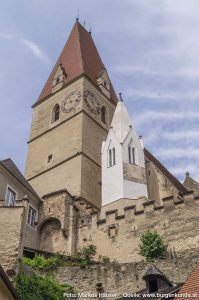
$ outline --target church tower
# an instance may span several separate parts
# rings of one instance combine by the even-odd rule
[[[141,138],[138,137],[132,125],[131,119],[125,106],[121,94],[120,95],[120,99],[117,105],[107,138],[102,145],[102,205],[105,205],[122,198],[135,199],[141,196],[147,196],[147,190],[145,166],[144,150]]]
[[[102,140],[106,137],[115,109],[117,98],[105,67],[101,59],[90,33],[77,20],[67,41],[44,87],[37,101],[33,106],[32,122],[26,165],[26,178],[36,191],[41,197],[47,194],[66,189],[73,196],[87,201],[100,209],[101,203],[101,162],[100,153]]]

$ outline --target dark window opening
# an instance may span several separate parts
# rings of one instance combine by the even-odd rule
[[[48,157],[48,162],[49,164],[52,160],[52,155],[51,153]]]
[[[131,147],[128,147],[129,161],[130,164],[131,162]]]
[[[58,120],[59,120],[60,114],[60,107],[58,104],[56,105],[55,106],[52,113],[52,123]]]
[[[135,148],[133,146],[132,151],[132,159],[133,159],[132,163],[135,164]]]
[[[109,167],[113,166],[112,165],[112,152],[110,148],[109,150]]]
[[[149,293],[153,293],[158,291],[158,284],[156,279],[152,279],[154,280],[150,280],[149,283]]]
[[[116,163],[115,152],[115,148],[113,148],[113,165],[117,164]]]
[[[33,259],[35,257],[36,253],[36,252],[26,249],[24,249],[23,252],[23,256],[27,257],[28,258]]]
[[[101,109],[101,120],[105,125],[106,123],[106,108],[103,106]]]

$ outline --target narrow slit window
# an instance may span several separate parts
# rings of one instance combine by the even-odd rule
[[[105,125],[106,123],[106,108],[103,106],[101,109],[101,120]]]
[[[133,146],[132,151],[132,163],[135,164],[136,163],[135,158],[135,148]]]
[[[110,168],[112,165],[112,151],[113,150],[109,149],[109,164],[108,164]]]
[[[115,148],[113,148],[113,165],[117,164],[116,163],[115,150]]]
[[[48,157],[48,163],[52,162],[52,155],[51,153]]]
[[[129,161],[130,165],[132,163],[131,156],[131,147],[129,145],[128,149]]]

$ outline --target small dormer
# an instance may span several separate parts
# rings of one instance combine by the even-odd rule
[[[173,285],[169,280],[156,266],[152,265],[151,265],[146,271],[143,277],[146,283],[146,292],[149,293],[155,293],[167,290],[172,287],[173,287]]]
[[[104,69],[98,74],[97,81],[99,87],[106,96],[110,99],[110,87],[111,85],[109,77],[107,72],[106,69]]]
[[[52,92],[56,92],[57,90],[61,89],[65,82],[65,80],[67,76],[64,69],[63,70],[62,64],[59,64],[57,68],[57,70],[53,79],[52,84]]]

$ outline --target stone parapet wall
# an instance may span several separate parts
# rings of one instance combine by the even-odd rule
[[[194,249],[199,249],[199,197],[194,196],[191,191],[185,195],[176,197],[171,196],[163,199],[163,205],[157,206],[154,201],[146,201],[140,205],[133,205],[124,207],[119,214],[117,209],[111,209],[111,205],[107,205],[107,210],[103,213],[106,217],[101,219],[99,213],[93,213],[89,219],[87,214],[84,221],[81,217],[78,230],[78,248],[92,244],[96,245],[97,249],[97,255],[107,256],[120,262],[139,261],[143,259],[139,254],[139,250],[140,238],[144,232],[156,230],[162,237],[167,248],[168,257],[177,257],[184,251]]]
[[[71,284],[77,292],[88,293],[96,293],[96,284],[101,282],[105,292],[110,293],[115,293],[119,295],[126,293],[134,293],[144,288],[145,288],[145,283],[142,277],[147,268],[152,264],[148,262],[142,261],[138,263],[112,263],[104,265],[95,265],[82,269],[78,267],[67,267],[58,269],[55,274],[56,278],[61,282],[66,282]],[[155,261],[154,263],[169,279],[173,283],[183,283],[191,273],[199,261],[199,255],[193,256],[191,252],[188,252],[186,257],[182,256],[176,259]],[[80,298],[84,300],[89,298]]]

